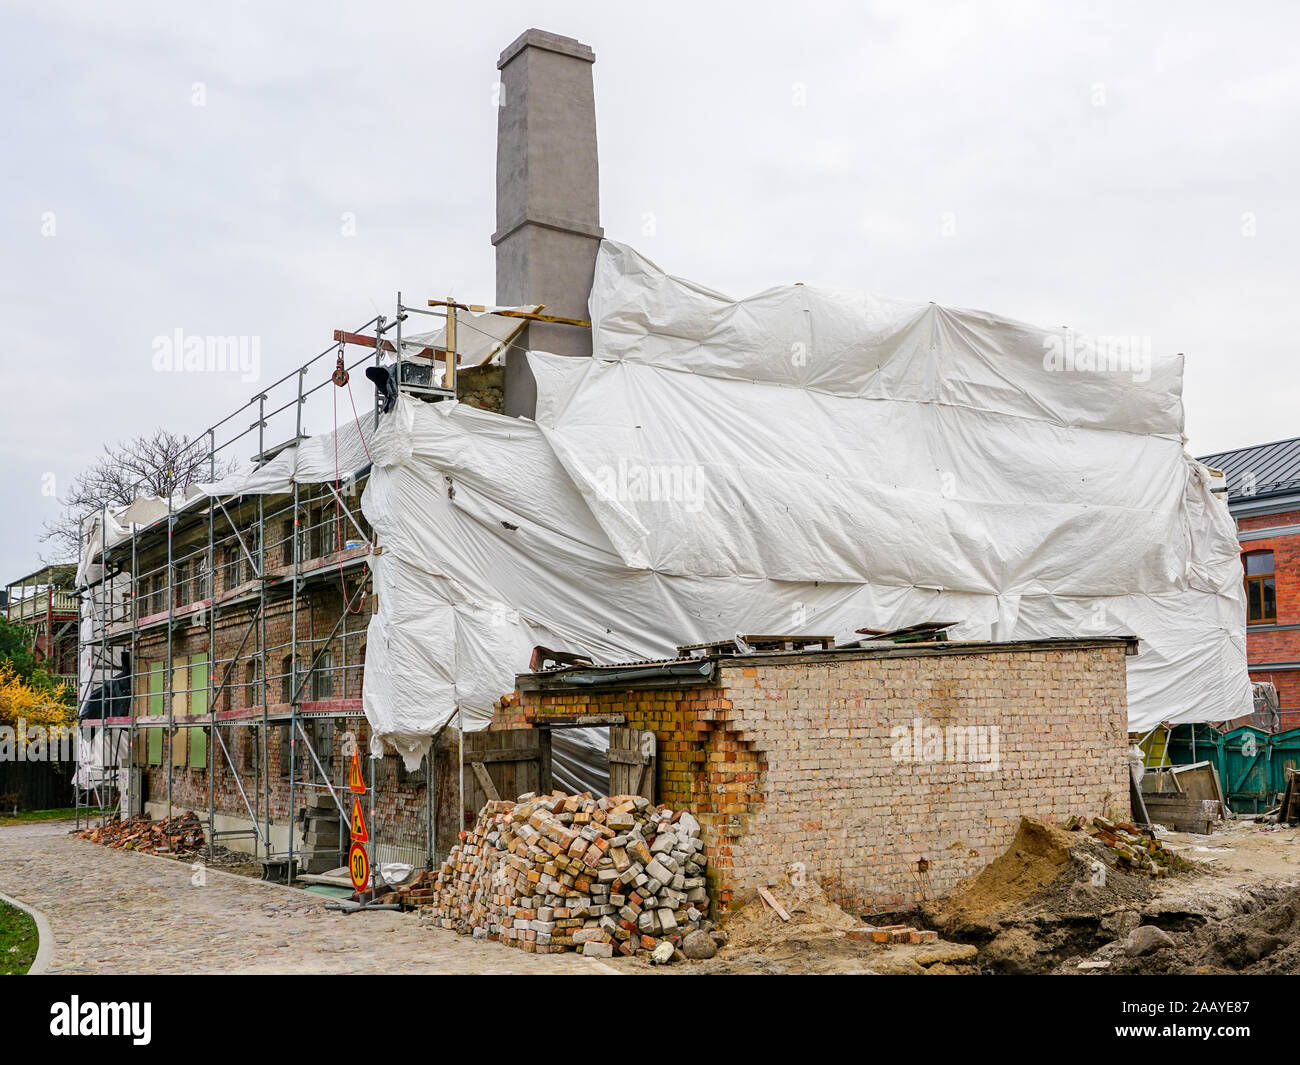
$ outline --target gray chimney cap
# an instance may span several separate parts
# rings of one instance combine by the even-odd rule
[[[538,29],[532,28],[524,32],[502,51],[496,66],[500,69],[527,47],[535,47],[594,63],[595,59],[594,51],[588,46],[574,39]]]

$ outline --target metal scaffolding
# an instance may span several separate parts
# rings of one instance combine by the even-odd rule
[[[338,470],[332,481],[308,485],[293,477],[291,493],[167,498],[165,513],[109,545],[107,507],[100,513],[102,578],[80,589],[83,619],[79,708],[96,692],[103,697],[102,728],[103,764],[97,773],[78,772],[77,824],[144,813],[143,775],[149,772],[153,803],[162,805],[156,773],[165,769],[165,812],[195,805],[193,790],[177,795],[177,770],[207,770],[206,821],[209,849],[221,839],[246,837],[261,860],[295,869],[295,822],[300,799],[330,801],[339,813],[339,851],[345,850],[351,802],[344,784],[347,758],[330,762],[339,721],[355,734],[365,727],[361,700],[372,533],[360,510],[360,491],[370,471]],[[349,378],[358,367],[392,358],[391,377],[400,390],[429,401],[454,398],[456,304],[435,309],[404,307],[399,292],[395,316],[377,315],[268,387],[198,436],[190,447],[203,450],[210,482],[218,482],[241,447],[255,442],[254,463],[260,467],[307,438],[306,418],[329,416],[332,432],[352,419],[378,421],[387,399],[381,386],[372,405],[357,406]],[[430,866],[433,860],[432,772],[426,762],[423,840],[378,828],[371,851],[379,858]],[[446,345],[403,359],[402,324],[410,313],[430,314],[446,319]],[[220,827],[219,763],[231,778],[247,827]],[[281,758],[287,741],[287,779],[271,770],[271,728],[280,728]],[[376,826],[377,763],[372,756],[367,783],[370,823]],[[267,626],[271,614],[288,618],[287,638],[274,637]],[[284,791],[280,846],[274,840],[276,794]],[[324,616],[320,603],[336,596],[339,609]],[[370,349],[348,363],[346,344]],[[436,380],[432,355],[444,361],[443,381]],[[329,752],[318,749],[322,735],[331,737]]]

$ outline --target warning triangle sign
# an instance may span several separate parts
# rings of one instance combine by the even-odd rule
[[[359,751],[354,751],[349,771],[349,788],[352,793],[357,794],[362,794],[367,791],[362,774],[359,758]]]
[[[351,839],[355,842],[363,843],[370,841],[360,802],[359,797],[354,799],[354,805],[351,818]]]

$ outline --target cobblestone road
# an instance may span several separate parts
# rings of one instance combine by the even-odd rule
[[[70,822],[0,828],[0,891],[45,912],[54,933],[51,973],[462,973],[609,974],[632,970],[634,961],[606,962],[570,954],[539,956],[421,926],[414,915],[386,911],[345,915],[325,910],[318,896],[213,870],[206,871],[206,886],[192,886],[189,864],[108,848],[69,836]]]

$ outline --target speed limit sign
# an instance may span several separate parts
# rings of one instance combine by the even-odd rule
[[[361,892],[368,888],[370,877],[370,862],[366,851],[363,845],[354,842],[351,846],[349,853],[349,866],[351,877],[351,881],[356,891]]]

